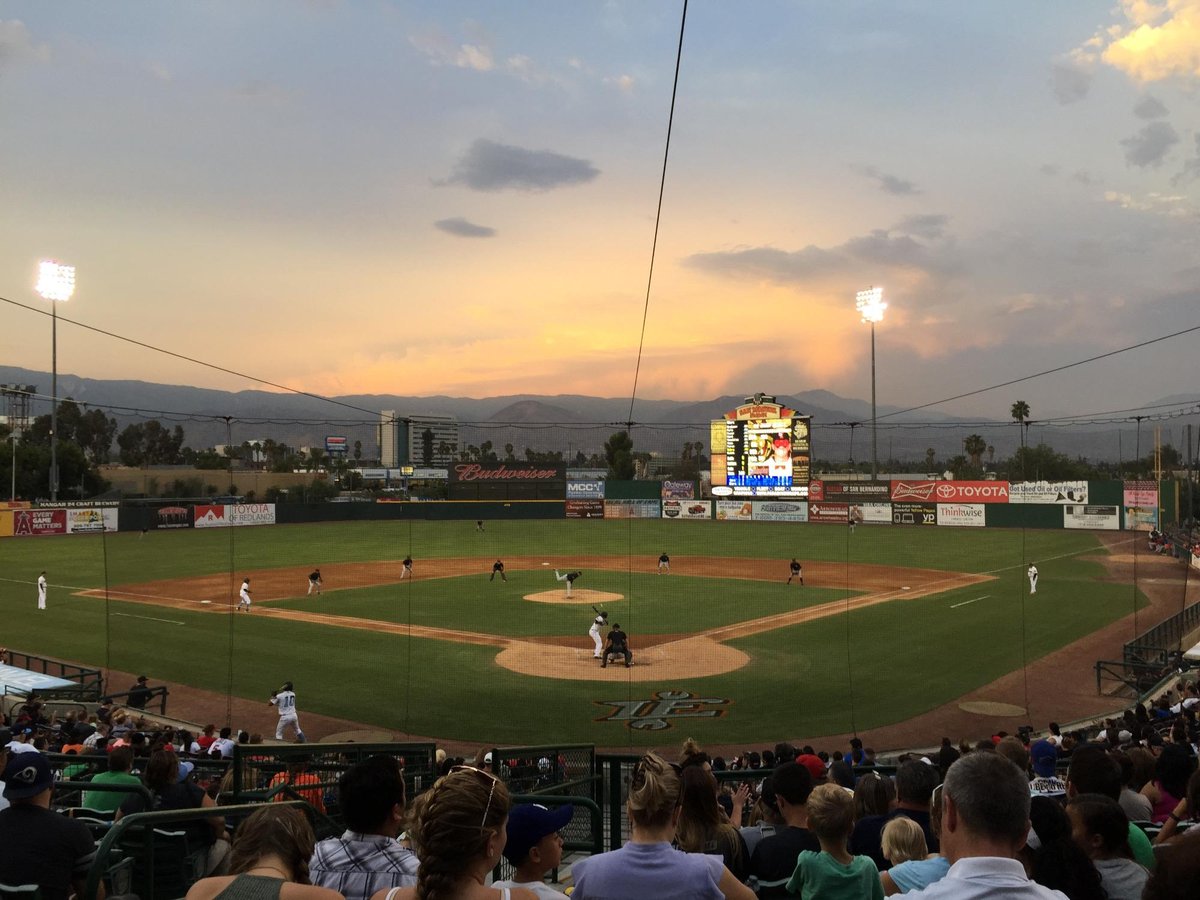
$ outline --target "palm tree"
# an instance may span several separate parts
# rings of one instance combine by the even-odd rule
[[[1030,414],[1030,408],[1027,402],[1020,400],[1013,403],[1011,409],[1011,415],[1013,419],[1022,424],[1027,420]]]
[[[987,443],[979,434],[972,434],[965,439],[963,444],[965,453],[969,456],[972,466],[979,468],[982,464],[982,456],[987,448]]]
[[[936,457],[936,450],[933,448],[927,448],[926,453],[926,467],[927,471],[933,469],[934,464]]]

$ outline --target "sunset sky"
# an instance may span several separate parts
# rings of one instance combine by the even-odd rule
[[[78,291],[59,313],[98,328],[308,392],[482,395],[519,393],[628,396],[633,387],[683,3],[661,0],[419,3],[381,0],[219,0],[203,3],[4,0],[0,11],[0,298],[46,310],[34,287],[38,258],[54,256],[77,266]],[[692,1],[688,10],[638,395],[676,399],[825,388],[847,397],[870,397],[870,332],[854,311],[855,291],[882,284],[889,309],[877,332],[879,403],[912,407],[1200,325],[1200,0]],[[1003,417],[1020,397],[1039,414],[1122,409],[1197,388],[1198,331],[1141,351],[940,407],[941,412]],[[262,385],[59,324],[59,373],[241,389]],[[50,319],[20,306],[0,302],[0,364],[50,369]]]

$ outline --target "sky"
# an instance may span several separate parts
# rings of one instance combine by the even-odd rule
[[[519,393],[630,396],[646,317],[637,396],[676,399],[825,389],[850,398],[871,396],[871,332],[853,308],[856,291],[881,285],[889,309],[875,331],[878,403],[908,408],[1200,326],[1200,0],[754,1],[693,0],[687,7],[652,279],[649,274],[684,4],[665,0],[423,3],[376,0],[215,0],[203,3],[0,1],[0,298],[0,363],[48,371],[52,354],[48,305],[34,290],[38,259],[55,258],[77,266],[77,293],[58,309],[63,318],[310,393],[492,396]],[[1034,416],[1126,409],[1196,388],[1198,331],[1085,366],[938,406],[939,412],[1006,418],[1013,400],[1025,399]],[[264,386],[58,322],[58,372],[238,390]]]

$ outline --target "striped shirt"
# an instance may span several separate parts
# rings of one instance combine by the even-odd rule
[[[347,830],[341,837],[324,840],[316,845],[309,869],[312,884],[332,889],[340,893],[348,900],[368,900],[379,889],[416,885],[419,861],[416,855],[393,838],[377,834],[362,834]]]

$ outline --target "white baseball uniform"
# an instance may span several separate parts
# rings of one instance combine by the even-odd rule
[[[47,580],[44,573],[39,576],[37,581],[38,593],[38,609],[42,610],[46,609],[47,588]]]
[[[573,572],[569,572],[561,575],[556,568],[554,572],[557,581],[566,583],[566,596],[571,598],[572,585],[575,579],[578,577],[579,573]]]
[[[242,584],[239,595],[239,610],[243,609],[249,613],[252,602],[250,595],[249,579],[245,579]]]
[[[1031,564],[1027,571],[1027,576],[1029,580],[1031,594],[1035,594],[1037,590],[1038,572],[1036,566]]]
[[[588,633],[593,640],[595,646],[594,653],[594,658],[600,659],[602,655],[603,645],[600,630],[606,623],[606,618],[598,614],[594,619]]]
[[[275,738],[283,741],[285,728],[288,724],[295,730],[297,741],[304,742],[304,736],[299,724],[296,709],[296,696],[293,690],[286,690],[278,692],[269,702],[276,707],[279,715]]]

